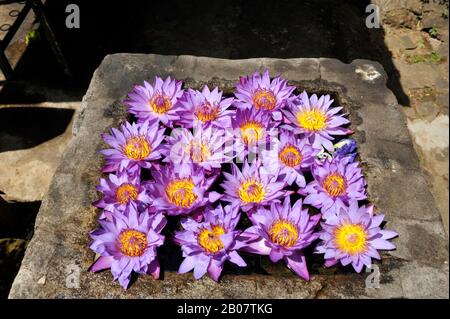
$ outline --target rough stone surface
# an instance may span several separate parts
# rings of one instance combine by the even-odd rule
[[[372,0],[371,2],[379,6],[381,13],[382,14],[395,10],[404,9],[416,14],[420,14],[422,10],[423,6],[423,2],[420,0]]]
[[[439,214],[414,152],[404,117],[392,92],[386,88],[386,74],[380,64],[365,60],[356,60],[347,65],[333,59],[296,59],[284,60],[270,59],[226,60],[188,56],[171,56],[116,54],[107,56],[95,73],[73,127],[74,136],[62,159],[36,220],[35,234],[29,245],[20,270],[11,289],[9,298],[278,298],[365,298],[448,297],[448,244]],[[379,288],[369,288],[366,284],[367,273],[334,274],[322,268],[312,272],[311,280],[306,282],[296,277],[280,265],[266,267],[267,275],[251,273],[244,275],[225,274],[218,285],[207,277],[195,282],[191,274],[180,275],[166,269],[162,280],[155,281],[142,275],[126,292],[115,282],[109,272],[93,274],[86,271],[94,259],[94,254],[87,247],[89,240],[88,232],[95,228],[98,212],[90,205],[98,196],[94,188],[100,176],[99,171],[102,165],[102,157],[96,152],[105,147],[98,135],[121,122],[125,114],[121,102],[133,85],[158,75],[163,76],[171,75],[186,81],[186,85],[197,87],[205,83],[216,84],[227,91],[238,80],[237,76],[265,68],[288,77],[300,89],[332,93],[349,113],[358,143],[363,169],[367,178],[369,199],[386,216],[388,228],[396,229],[400,235],[394,242],[399,250],[385,254],[382,262],[378,264],[381,276]],[[74,280],[79,269],[79,286]]]
[[[440,209],[442,217],[448,233],[449,215],[449,196],[448,192],[449,174],[448,158],[449,156],[449,116],[441,114],[432,120],[408,119],[408,127],[411,132],[416,149],[420,157],[424,159],[424,167],[429,174],[432,185],[432,191],[437,203],[437,207]]]
[[[404,27],[413,29],[417,27],[419,21],[417,17],[414,13],[409,10],[405,8],[401,8],[397,9],[394,9],[390,11],[385,13],[385,18],[384,16],[383,22],[394,27]]]
[[[382,19],[389,18],[389,14],[399,10],[406,10],[418,17],[420,21],[415,26],[409,25],[401,26],[401,18],[392,24],[382,23],[385,44],[391,54],[383,58],[383,65],[387,66],[387,70],[391,81],[397,79],[404,94],[403,98],[396,88],[397,97],[404,106],[403,111],[407,118],[408,128],[413,140],[414,147],[419,157],[421,167],[427,173],[431,191],[444,222],[444,226],[448,234],[449,185],[448,180],[449,165],[448,154],[448,112],[449,108],[448,91],[449,80],[448,75],[449,48],[448,25],[448,1],[436,0],[423,1],[417,0],[375,0],[371,2],[379,5]]]

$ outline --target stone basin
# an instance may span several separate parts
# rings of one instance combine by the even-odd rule
[[[355,60],[348,65],[334,59],[275,59],[261,58],[242,60],[229,60],[189,56],[170,56],[135,54],[116,54],[106,56],[94,75],[73,125],[73,138],[62,159],[36,220],[35,231],[8,298],[431,298],[448,298],[449,290],[448,259],[448,243],[440,216],[413,148],[403,115],[394,95],[386,86],[387,76],[380,64],[366,60]],[[134,84],[153,79],[155,75],[165,77],[169,75],[184,81],[187,87],[199,87],[205,84],[216,85],[229,93],[239,77],[267,67],[272,75],[281,74],[302,90],[332,94],[349,114],[359,147],[359,156],[368,185],[368,198],[376,207],[376,211],[386,214],[387,228],[397,230],[400,236],[393,240],[398,249],[385,254],[373,273],[365,272],[359,274],[320,267],[312,271],[311,280],[307,282],[297,277],[281,265],[263,265],[264,271],[238,273],[228,270],[217,284],[206,276],[196,282],[191,274],[180,275],[173,269],[165,269],[161,280],[152,280],[150,276],[139,276],[126,292],[118,283],[112,283],[112,276],[109,271],[94,274],[87,271],[94,259],[94,253],[88,249],[89,232],[97,227],[98,211],[90,204],[100,196],[95,190],[103,160],[98,151],[106,146],[100,138],[100,134],[119,124],[126,116],[123,100]]]

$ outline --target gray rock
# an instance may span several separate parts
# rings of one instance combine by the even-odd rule
[[[405,35],[400,38],[401,45],[404,49],[409,50],[415,49],[418,45],[418,43],[417,41],[413,41],[412,37],[409,35]]]
[[[427,87],[432,87],[436,86],[439,82],[443,82],[442,78],[439,71],[439,66],[435,64],[425,63],[419,63],[411,64],[398,59],[393,61],[396,68],[402,76],[400,78],[400,82],[403,89],[407,92],[412,89],[422,88]]]
[[[450,114],[449,113],[449,93],[447,92],[444,94],[438,94],[436,98],[437,102],[439,105],[442,113],[446,115]]]
[[[405,8],[399,8],[386,12],[384,16],[383,23],[387,24],[393,27],[404,27],[415,30],[419,22],[418,17],[414,13],[409,10]]]
[[[423,6],[423,2],[419,0],[372,0],[371,2],[379,6],[380,9],[382,14],[388,12],[395,10],[402,9],[406,9],[416,14],[420,14],[422,12]]]
[[[432,120],[438,115],[439,111],[439,107],[432,101],[423,101],[425,102],[420,102],[415,106],[417,113],[421,118],[426,119],[431,121]]]
[[[285,60],[269,59],[227,60],[186,56],[168,56],[133,54],[114,54],[106,57],[95,73],[73,128],[74,138],[64,154],[36,220],[35,234],[29,245],[20,270],[13,284],[9,298],[332,298],[370,298],[443,297],[448,288],[448,251],[439,214],[414,152],[403,115],[392,92],[386,88],[386,74],[380,64],[365,60],[355,60],[349,65],[333,59],[295,59]],[[332,93],[349,114],[359,147],[363,170],[367,178],[369,200],[386,216],[387,228],[397,229],[401,235],[394,241],[399,250],[384,254],[383,262],[378,263],[380,283],[378,289],[366,284],[368,273],[356,274],[333,274],[334,269],[326,270],[321,266],[314,271],[310,281],[306,282],[296,277],[281,265],[263,266],[270,275],[265,276],[254,273],[242,275],[225,274],[218,284],[207,277],[195,282],[191,274],[180,275],[166,269],[163,280],[155,280],[141,275],[126,292],[117,283],[113,283],[110,271],[94,274],[87,272],[94,259],[94,253],[87,248],[89,241],[88,232],[96,227],[98,211],[90,205],[98,196],[94,188],[99,178],[102,159],[97,151],[105,147],[98,135],[123,120],[125,113],[121,102],[134,83],[151,79],[156,75],[164,76],[169,75],[185,80],[188,87],[199,87],[205,83],[216,84],[222,89],[229,91],[240,75],[265,68],[288,77],[299,89]]]
[[[437,28],[437,31],[442,28],[446,28],[448,25],[448,18],[444,18],[444,13],[446,9],[445,5],[439,3],[435,1],[430,1],[424,4],[423,8],[421,24],[423,29],[428,29],[433,27]],[[448,10],[447,13],[448,15]]]

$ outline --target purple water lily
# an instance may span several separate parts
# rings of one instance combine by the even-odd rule
[[[333,102],[329,95],[320,96],[319,99],[315,93],[309,98],[306,92],[303,92],[295,99],[289,103],[289,107],[282,111],[285,116],[288,123],[287,127],[293,129],[295,133],[300,133],[305,135],[310,141],[314,148],[319,148],[323,145],[330,152],[334,151],[332,140],[334,140],[333,135],[347,135],[353,133],[351,130],[340,126],[350,124],[349,120],[338,114],[342,107],[336,107],[330,108]]]
[[[142,204],[144,207],[151,203],[151,199],[146,193],[145,188],[140,183],[140,176],[137,174],[130,176],[125,171],[116,175],[110,173],[107,179],[101,177],[99,185],[95,188],[104,195],[102,198],[94,202],[93,205],[97,207],[105,210],[99,218],[103,218],[110,214],[113,211],[123,212],[125,208],[130,202],[134,202],[138,204],[138,208]]]
[[[253,253],[264,255],[269,255],[272,262],[277,262],[283,259],[286,263],[288,267],[305,280],[309,280],[309,274],[306,263],[305,257],[302,250],[308,246],[319,237],[318,233],[313,231],[321,218],[320,214],[310,216],[307,209],[302,209],[302,199],[298,200],[291,209],[290,199],[288,195],[284,200],[283,204],[279,203],[272,203],[269,210],[261,207],[256,213],[252,214],[251,219],[254,225],[243,232],[242,237],[247,240],[247,246],[243,246],[243,250]]]
[[[287,85],[287,80],[282,79],[280,76],[276,76],[271,82],[269,74],[269,70],[265,70],[262,76],[259,72],[255,72],[253,75],[245,77],[240,77],[240,81],[236,86],[236,90],[235,95],[237,99],[235,103],[236,107],[243,109],[253,109],[260,110],[271,113],[274,120],[280,121],[282,117],[280,109],[284,107],[295,89],[295,87]]]
[[[182,248],[184,260],[180,266],[179,273],[185,273],[194,269],[194,278],[198,279],[208,272],[210,276],[213,280],[218,281],[224,264],[227,260],[241,267],[245,267],[246,263],[236,251],[246,245],[245,242],[240,241],[238,236],[241,232],[235,229],[240,217],[238,211],[238,207],[233,207],[229,205],[224,208],[219,204],[216,209],[208,208],[205,209],[203,222],[197,222],[191,219],[182,219],[181,224],[184,230],[175,233],[174,239]]]
[[[361,200],[366,199],[366,194],[365,187],[366,183],[359,166],[359,162],[349,163],[349,157],[341,158],[337,157],[332,159],[326,159],[322,162],[316,161],[313,165],[311,170],[314,180],[298,192],[306,196],[304,202],[322,210],[323,217],[326,219],[333,215],[337,214],[341,208],[346,208],[351,200]]]
[[[306,139],[297,138],[293,133],[285,130],[280,130],[280,139],[274,141],[273,146],[270,150],[262,150],[262,162],[267,171],[275,174],[276,170],[283,180],[289,185],[291,185],[295,182],[300,187],[305,187],[306,183],[305,179],[303,175],[303,171],[308,171],[313,163],[316,155],[320,151],[312,148],[312,147]]]
[[[371,269],[372,262],[372,258],[381,259],[378,250],[390,250],[395,249],[395,245],[387,241],[399,235],[391,230],[382,230],[380,226],[384,219],[384,215],[373,215],[373,206],[363,206],[359,207],[357,201],[352,201],[347,209],[341,209],[338,215],[332,217],[321,223],[322,229],[320,236],[321,242],[316,248],[316,253],[324,254],[325,262],[325,267],[330,267],[339,262],[345,266],[351,264],[357,273],[361,272],[364,265]]]
[[[163,147],[162,152],[165,156],[162,162],[168,162],[176,165],[189,164],[197,165],[205,169],[208,173],[215,169],[220,169],[222,163],[227,163],[232,161],[233,155],[233,145],[229,142],[229,138],[226,137],[226,131],[215,127],[209,126],[205,128],[199,125],[194,128],[194,133],[186,129],[179,129],[173,130],[171,136],[167,138],[167,142]]]
[[[233,98],[226,98],[217,86],[211,89],[206,85],[200,90],[182,90],[182,82],[168,77],[164,80],[156,76],[153,82],[135,86],[124,101],[137,123],[124,122],[119,129],[113,128],[101,137],[111,147],[100,151],[106,161],[102,171],[109,174],[101,179],[97,188],[102,197],[92,204],[101,209],[98,228],[90,233],[92,240],[89,247],[98,257],[89,270],[95,272],[108,269],[123,288],[128,289],[132,273],[149,274],[156,280],[161,275],[157,249],[165,240],[161,233],[167,222],[165,216],[181,216],[181,229],[174,232],[173,241],[181,247],[183,260],[177,272],[184,273],[192,271],[196,280],[208,274],[214,281],[218,281],[228,261],[242,268],[247,264],[238,251],[267,256],[273,262],[282,262],[297,275],[308,281],[310,277],[304,253],[316,240],[320,242],[313,252],[324,255],[326,268],[337,264],[350,265],[359,273],[364,266],[372,268],[372,258],[381,259],[378,250],[396,249],[389,240],[398,235],[395,231],[381,229],[384,215],[374,215],[372,206],[359,206],[358,201],[366,199],[365,180],[356,158],[356,140],[343,136],[353,133],[348,127],[349,121],[340,106],[334,107],[331,96],[302,93],[297,96],[293,94],[295,87],[279,76],[270,79],[269,70],[239,78]],[[237,229],[241,209],[253,225],[244,231]],[[321,210],[320,214],[310,215],[304,205],[310,205]],[[296,192],[305,197],[291,204],[290,195]],[[221,183],[223,195],[215,191],[216,182]],[[310,173],[314,179],[307,185],[305,177]],[[321,231],[315,231],[322,218]]]
[[[160,269],[156,248],[164,243],[164,236],[160,234],[166,223],[166,220],[162,214],[155,214],[151,215],[146,212],[138,213],[136,203],[132,203],[125,208],[124,214],[119,214],[113,213],[110,220],[99,220],[100,228],[90,233],[93,240],[89,247],[100,256],[89,269],[94,272],[110,268],[114,278],[126,289],[129,284],[131,275],[133,271],[141,274],[151,274],[154,279],[159,279]]]
[[[181,165],[168,165],[157,170],[152,170],[153,181],[146,184],[149,196],[152,198],[151,211],[165,211],[169,215],[191,214],[195,209],[203,207],[210,203],[217,201],[222,196],[216,192],[207,192],[217,176],[206,177],[204,172],[201,168],[197,168],[190,164],[185,164]]]
[[[179,119],[177,112],[179,108],[178,100],[183,94],[182,85],[181,81],[172,80],[169,75],[164,81],[159,77],[157,75],[152,85],[145,81],[143,86],[139,85],[135,86],[133,91],[130,92],[124,102],[128,107],[128,112],[135,115],[140,123],[147,120],[156,120],[161,122],[166,125],[171,126],[172,122]]]
[[[180,108],[178,113],[180,117],[179,123],[186,128],[191,128],[196,126],[199,124],[205,126],[205,127],[212,126],[224,128],[229,128],[231,124],[231,116],[235,112],[229,108],[235,99],[233,98],[226,98],[222,99],[222,93],[216,86],[211,92],[206,84],[201,92],[196,90],[189,89],[179,101],[180,105]]]
[[[159,129],[158,123],[154,121],[152,122],[146,121],[140,124],[135,123],[131,124],[127,122],[121,125],[121,131],[114,128],[111,129],[111,135],[107,134],[102,134],[103,140],[113,148],[100,151],[100,153],[104,155],[106,163],[102,172],[122,172],[126,170],[129,174],[134,174],[138,173],[140,167],[147,168],[152,167],[152,161],[159,159],[161,156],[159,149],[160,144],[164,137],[164,129]]]
[[[223,174],[226,179],[220,186],[226,191],[222,199],[235,205],[240,206],[243,211],[248,212],[260,206],[269,205],[274,201],[276,201],[287,194],[283,189],[286,184],[284,181],[277,181],[278,175],[266,171],[260,161],[256,161],[251,165],[245,160],[242,171],[232,162],[232,174],[225,172]]]
[[[232,120],[232,127],[234,132],[232,139],[234,142],[234,147],[237,158],[242,162],[250,153],[254,156],[258,155],[260,149],[264,149],[269,141],[275,137],[277,130],[275,129],[276,123],[270,121],[270,114],[262,111],[263,110],[248,109],[242,110],[238,109],[235,116]]]

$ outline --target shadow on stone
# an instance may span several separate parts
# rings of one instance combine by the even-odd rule
[[[194,3],[177,0],[154,2],[133,0],[115,6],[106,1],[70,0],[48,0],[46,6],[48,17],[74,75],[73,80],[65,79],[45,39],[30,46],[16,67],[17,78],[26,82],[79,91],[86,89],[95,69],[107,54],[122,52],[135,53],[150,53],[166,55],[190,55],[232,59],[242,59],[258,57],[283,58],[336,58],[346,63],[359,59],[375,60],[381,63],[389,75],[388,86],[395,94],[402,105],[409,105],[409,100],[399,83],[399,75],[392,61],[392,55],[385,45],[383,28],[367,28],[365,23],[368,15],[366,8],[372,1],[350,0],[339,1],[327,0],[316,0],[292,1],[286,0],[261,2],[252,0],[214,1],[201,0]],[[65,27],[65,7],[72,2],[80,7],[81,23],[79,29],[70,29]],[[29,88],[29,84],[18,91],[16,85],[11,84],[3,89],[0,99],[20,98]],[[57,100],[58,96],[54,95],[46,98]],[[34,98],[39,98],[40,92],[35,92]]]
[[[64,133],[67,127],[70,123],[75,110],[66,109],[27,107],[12,107],[0,109],[0,152],[31,148],[60,135]]]
[[[2,238],[0,241],[0,299],[6,299],[13,281],[20,267],[23,256],[28,242],[26,240],[13,238]]]
[[[41,205],[41,201],[31,202],[5,202],[0,195],[0,300],[7,298],[12,283],[20,267],[27,245],[33,234],[34,225],[35,219]]]
[[[27,202],[6,202],[0,196],[0,238],[17,238],[30,240],[32,238],[35,219],[41,205],[41,201]]]

